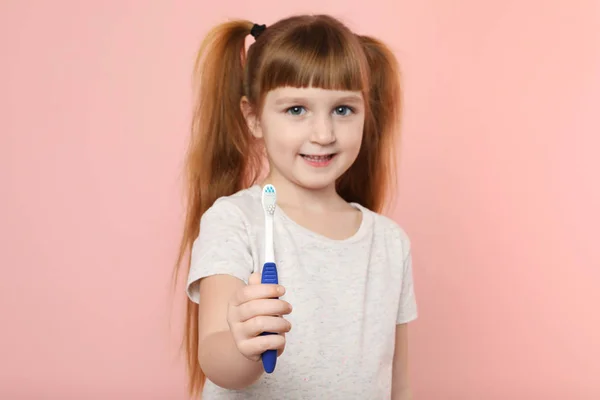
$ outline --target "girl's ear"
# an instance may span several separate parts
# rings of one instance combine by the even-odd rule
[[[240,107],[242,112],[250,131],[254,137],[259,139],[262,138],[262,131],[260,125],[259,119],[255,113],[253,108],[248,100],[246,96],[243,96],[240,103]]]

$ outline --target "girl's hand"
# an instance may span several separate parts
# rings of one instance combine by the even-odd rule
[[[259,361],[262,353],[267,350],[278,349],[278,355],[282,355],[285,345],[285,333],[290,331],[292,325],[281,316],[291,313],[292,306],[284,300],[276,299],[284,294],[285,290],[281,285],[267,284],[261,284],[260,274],[255,273],[250,276],[248,285],[235,292],[229,302],[227,320],[238,350],[247,358],[253,361]],[[259,336],[262,332],[270,332],[279,334]]]

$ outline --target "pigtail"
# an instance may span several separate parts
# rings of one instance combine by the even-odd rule
[[[381,212],[393,203],[390,194],[395,193],[396,177],[395,152],[397,151],[396,140],[399,134],[401,110],[401,94],[399,65],[392,51],[382,42],[374,38],[366,36],[357,36],[366,56],[369,73],[368,104],[369,114],[365,122],[365,132],[361,152],[356,162],[338,182],[338,190],[345,199],[358,202],[370,209],[377,212]]]
[[[230,195],[241,189],[254,179],[252,166],[256,161],[249,131],[240,107],[242,92],[245,57],[245,41],[253,26],[252,22],[242,21],[232,21],[218,26],[210,31],[202,43],[198,53],[194,69],[194,103],[190,141],[186,160],[187,198],[185,223],[175,270],[175,276],[179,272],[183,259],[187,256],[185,273],[189,273],[189,257],[192,245],[199,233],[200,220],[205,211],[220,197]],[[187,315],[184,336],[184,344],[187,355],[190,392],[193,396],[202,390],[205,378],[198,363],[198,305],[187,299]]]

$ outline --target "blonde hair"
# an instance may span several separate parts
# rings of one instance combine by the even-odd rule
[[[174,275],[189,272],[189,256],[193,242],[198,235],[201,216],[220,197],[230,195],[255,183],[262,172],[262,153],[250,132],[240,108],[240,101],[245,95],[258,114],[269,90],[285,86],[361,91],[365,97],[366,113],[363,139],[357,160],[336,182],[337,191],[347,202],[357,202],[376,212],[382,211],[395,183],[394,140],[398,132],[401,101],[398,64],[390,49],[380,41],[371,37],[356,35],[337,19],[326,15],[302,15],[283,19],[265,29],[246,52],[245,42],[254,25],[251,21],[238,20],[221,24],[210,31],[200,46],[194,69],[195,86],[195,100],[190,142],[186,160],[187,184],[186,218]],[[198,305],[188,299],[184,342],[186,351],[190,394],[195,395],[202,390],[205,378],[198,362]]]

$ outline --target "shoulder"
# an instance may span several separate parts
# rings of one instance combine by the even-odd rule
[[[220,274],[231,275],[245,282],[253,271],[254,265],[252,239],[252,227],[249,221],[249,211],[253,206],[253,195],[251,189],[245,189],[233,194],[218,198],[203,214],[200,221],[199,234],[192,244],[190,264],[187,285],[187,293],[190,299],[196,303],[199,302],[200,279],[210,276]]]
[[[249,226],[254,216],[261,211],[260,196],[259,190],[257,186],[253,186],[249,188],[241,190],[231,195],[220,197],[206,210],[202,217],[202,223],[204,224],[221,221],[227,221],[228,225],[235,222],[242,223],[246,226]]]
[[[376,239],[385,241],[389,245],[396,247],[400,247],[405,258],[411,251],[411,241],[409,236],[403,227],[391,217],[377,213],[365,208],[363,210],[370,218],[373,221],[372,226]]]

